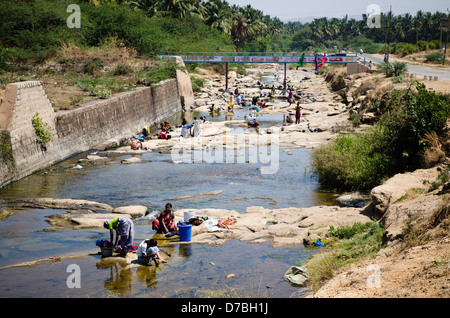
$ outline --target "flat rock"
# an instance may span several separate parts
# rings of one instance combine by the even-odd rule
[[[350,207],[324,206],[319,206],[308,208],[293,208],[275,209],[273,210],[255,206],[256,207],[248,207],[245,213],[241,213],[231,210],[207,209],[200,210],[190,209],[194,211],[196,216],[206,217],[210,220],[214,219],[223,221],[229,218],[234,219],[236,222],[227,228],[216,227],[212,232],[210,232],[213,228],[205,226],[205,222],[198,226],[192,226],[191,243],[221,245],[230,240],[238,240],[252,242],[256,242],[272,240],[274,247],[297,245],[303,244],[306,238],[318,232],[322,232],[330,226],[338,227],[346,225],[351,225],[356,222],[365,223],[371,221],[372,215],[370,209],[363,207],[358,208]],[[183,220],[184,210],[177,210],[175,213],[175,221]],[[176,244],[179,242],[174,241],[170,244]]]
[[[148,208],[146,206],[138,205],[135,205],[131,206],[126,206],[114,208],[111,213],[116,213],[121,214],[130,215],[133,217],[139,217],[144,216],[149,213],[148,212]]]
[[[70,211],[58,216],[61,219],[65,220],[74,224],[74,228],[80,229],[81,228],[103,228],[103,223],[110,220],[118,217],[118,215],[114,213],[86,213],[78,211]],[[127,214],[121,214],[126,217],[131,218],[131,215]]]
[[[121,161],[122,164],[126,164],[141,163],[142,161],[142,159],[136,157],[133,157],[129,158],[122,160]]]
[[[33,198],[29,199],[15,200],[10,202],[25,207],[44,208],[59,209],[82,210],[88,210],[100,212],[101,211],[111,211],[114,209],[109,205],[93,201],[70,199],[65,199],[43,198]]]

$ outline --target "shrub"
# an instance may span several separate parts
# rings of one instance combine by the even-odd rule
[[[176,70],[180,68],[174,60],[168,60],[164,61],[158,66],[153,67],[144,69],[139,72],[139,76],[143,79],[143,81],[149,84],[155,84],[167,79],[176,77]]]
[[[417,45],[419,51],[425,51],[429,49],[429,43],[427,41],[421,40],[422,41],[418,41],[416,45]]]
[[[36,135],[37,137],[36,141],[43,146],[48,142],[51,141],[52,137],[50,130],[50,128],[48,124],[42,121],[43,120],[39,117],[39,113],[37,113],[33,116],[32,120],[32,124],[35,130]]]
[[[83,66],[83,72],[90,75],[94,75],[96,71],[102,68],[103,66],[103,65],[102,61],[96,58],[92,59],[86,59]]]
[[[5,69],[7,65],[7,61],[9,57],[9,54],[7,50],[1,46],[0,47],[0,73]]]
[[[442,64],[443,58],[443,54],[438,52],[437,52],[425,56],[426,60],[425,62],[428,63]]]
[[[397,62],[397,61],[392,63],[386,62],[379,64],[378,67],[387,77],[395,77],[402,76],[407,70],[407,64],[403,62]]]
[[[339,189],[347,189],[351,190],[368,189],[379,184],[383,178],[388,172],[388,166],[390,159],[386,154],[377,151],[379,142],[377,136],[381,132],[375,129],[372,129],[366,132],[357,134],[353,133],[345,133],[341,134],[333,141],[327,144],[321,146],[313,150],[312,155],[313,162],[321,182],[326,185]]]
[[[395,44],[393,48],[392,49],[392,53],[395,54],[402,56],[402,57],[408,55],[418,52],[419,50],[418,46],[415,45],[410,43],[405,43],[401,42],[396,44]]]
[[[439,41],[441,40],[433,40],[429,42],[429,49],[431,50],[436,49],[440,49],[441,42]]]
[[[192,87],[193,91],[196,92],[197,92],[204,86],[205,80],[200,78],[191,77]]]
[[[116,76],[119,75],[127,75],[131,73],[132,71],[131,67],[128,64],[124,63],[118,63],[115,67],[112,72],[112,75]]]
[[[370,235],[376,232],[380,229],[380,225],[375,222],[368,222],[364,224],[358,222],[350,226],[345,226],[337,228],[337,229],[332,226],[331,225],[328,234],[333,237],[340,239],[349,239],[353,237],[358,234]]]

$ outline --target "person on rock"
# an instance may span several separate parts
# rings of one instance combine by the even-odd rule
[[[167,263],[167,261],[163,259],[160,255],[158,246],[157,245],[157,241],[154,239],[147,239],[143,241],[142,241],[137,250],[136,251],[137,257],[138,255],[138,261],[142,264],[147,266],[152,259],[155,263],[155,265],[159,265],[161,263]]]
[[[175,235],[178,231],[178,228],[174,220],[175,218],[174,213],[172,210],[172,205],[171,203],[167,203],[164,210],[163,210],[155,220],[153,220],[152,226],[153,230],[156,230],[158,234],[159,233],[167,234],[175,232]]]
[[[127,253],[132,249],[132,245],[134,237],[134,224],[132,220],[127,217],[121,216],[122,217],[115,218],[109,221],[104,221],[104,228],[109,229],[110,231],[110,242],[115,242],[113,246],[119,248],[120,252],[118,253],[122,256],[126,256]],[[114,230],[116,233],[116,240],[114,241]],[[120,236],[120,241],[118,240]]]

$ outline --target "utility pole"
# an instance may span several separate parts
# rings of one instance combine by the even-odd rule
[[[444,51],[443,60],[443,65],[445,65],[446,54],[447,50],[448,42],[448,38],[450,26],[450,12],[448,8],[447,10],[449,13],[448,22],[446,38],[446,42]]]
[[[392,6],[390,6],[390,9],[388,22],[386,34],[385,39],[385,53],[386,61],[384,62],[388,63],[389,61],[390,47],[389,49],[390,41],[390,32],[391,24],[392,10]]]
[[[391,27],[392,11],[392,4],[390,7],[389,17],[388,28],[387,46],[387,60],[389,63],[390,46],[390,31]]]

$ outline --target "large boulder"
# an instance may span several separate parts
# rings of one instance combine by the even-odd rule
[[[431,169],[420,169],[410,173],[398,174],[388,180],[381,185],[373,188],[370,194],[374,205],[376,214],[380,217],[385,213],[389,206],[408,194],[411,191],[423,191],[427,189],[431,182],[435,181],[438,174],[436,167]]]
[[[383,243],[390,245],[394,245],[400,240],[402,240],[408,226],[411,222],[415,222],[419,220],[429,218],[438,211],[442,210],[443,204],[449,205],[448,200],[445,204],[442,197],[434,194],[433,192],[425,195],[419,195],[408,197],[390,205],[386,211],[381,221],[383,223],[385,230],[383,234]]]

